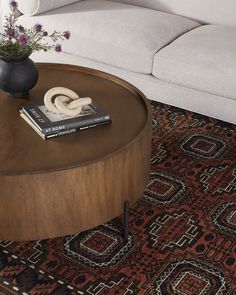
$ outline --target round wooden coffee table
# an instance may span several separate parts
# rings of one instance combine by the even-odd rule
[[[0,236],[0,240],[29,240],[50,238],[73,234],[93,227],[103,223],[117,216],[123,212],[123,205],[126,200],[132,204],[141,196],[149,177],[149,167],[151,144],[151,112],[148,101],[141,92],[127,82],[108,74],[91,69],[69,65],[47,64],[38,64],[40,75],[37,85],[31,92],[30,99],[14,99],[0,91]],[[105,125],[45,141],[19,116],[19,110],[22,104],[35,103],[42,103],[45,92],[54,86],[62,86],[70,88],[78,92],[81,97],[89,96],[112,116],[112,124]]]

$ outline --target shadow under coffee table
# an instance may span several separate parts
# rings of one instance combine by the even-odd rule
[[[0,91],[0,240],[29,240],[50,238],[73,234],[99,225],[121,214],[125,200],[132,204],[141,196],[149,177],[149,173],[151,142],[151,111],[147,99],[132,85],[111,75],[91,69],[76,66],[52,64],[38,64],[40,75],[37,85],[31,92],[30,99],[21,100],[13,99]],[[30,126],[23,121],[19,115],[19,109],[22,104],[43,102],[44,95],[47,89],[57,86],[62,86],[70,88],[79,93],[81,97],[89,96],[111,115],[113,123],[81,131],[77,133],[43,141]]]

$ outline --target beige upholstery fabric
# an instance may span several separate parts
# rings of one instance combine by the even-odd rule
[[[154,60],[153,75],[163,80],[185,86],[222,96],[236,99],[236,83],[235,79],[236,75],[236,28],[228,26],[207,25],[198,28],[182,36],[156,54]]]
[[[18,4],[18,9],[19,7],[20,12],[28,16],[30,16],[42,13],[43,12],[47,11],[73,3],[80,1],[81,0],[17,0]],[[6,1],[7,2],[6,0],[2,0],[2,1]]]
[[[216,24],[223,24],[236,26],[236,0],[174,0],[111,0],[124,3],[128,3],[134,5],[140,5],[140,6],[159,10],[188,17],[205,23]]]
[[[42,23],[47,29],[71,30],[71,40],[64,42],[63,47],[64,51],[68,53],[84,57],[134,71],[144,73],[152,73],[153,57],[157,51],[183,33],[198,26],[199,24],[185,18],[152,10],[129,5],[102,0],[86,0],[58,9],[43,14],[32,18],[21,16],[19,20],[23,25],[29,25],[30,22],[37,23]]]

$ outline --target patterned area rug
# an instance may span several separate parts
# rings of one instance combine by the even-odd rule
[[[0,242],[0,294],[32,294],[36,295],[53,294],[89,294],[93,295],[118,294],[152,294],[205,295],[236,294],[236,126],[225,123],[175,108],[153,102],[153,137],[150,181],[141,199],[130,209],[130,221],[131,233],[126,243],[121,237],[122,226],[120,217],[91,230],[68,237],[32,242],[19,242],[5,241]]]

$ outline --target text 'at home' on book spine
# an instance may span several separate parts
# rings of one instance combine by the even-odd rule
[[[85,120],[81,122],[73,122],[56,126],[54,126],[46,128],[42,128],[41,132],[42,131],[45,134],[49,134],[53,132],[56,132],[69,129],[77,128],[81,128],[86,127],[89,125],[93,125],[93,124],[97,125],[102,123],[105,122],[110,121],[110,117],[108,116],[102,116],[104,117],[96,118],[92,118]]]

